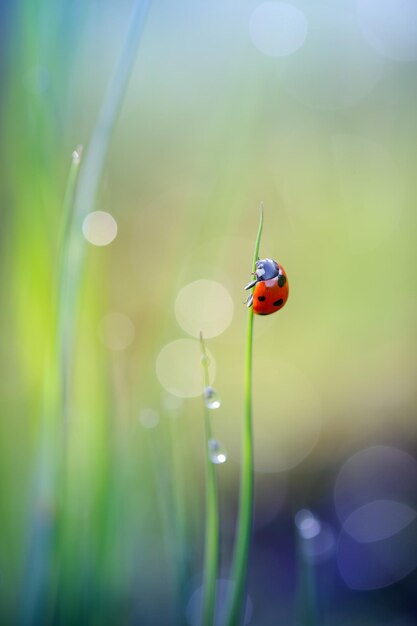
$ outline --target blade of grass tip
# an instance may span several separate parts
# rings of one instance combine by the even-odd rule
[[[76,204],[76,212],[78,216],[84,217],[94,204],[111,137],[121,106],[135,59],[138,45],[150,4],[150,0],[138,0],[134,5],[124,46],[116,68],[107,88],[102,104],[95,129],[89,145],[80,181]]]
[[[248,309],[248,318],[246,338],[244,412],[242,439],[240,494],[235,544],[231,570],[231,579],[233,583],[225,624],[229,626],[239,626],[245,594],[253,514],[253,471],[254,463],[252,413],[252,364],[253,342],[253,306]],[[263,228],[263,204],[261,202],[259,226],[255,244],[252,267],[252,271],[256,271],[256,262],[258,257],[261,237]]]
[[[219,512],[218,491],[215,466],[212,462],[210,456],[210,442],[212,438],[212,433],[209,410],[205,401],[204,403],[205,439],[206,463],[206,517],[204,559],[203,584],[202,617],[201,622],[202,626],[213,626],[214,622],[216,605],[216,593],[219,562]],[[200,331],[201,361],[204,372],[204,394],[210,386],[208,357],[202,333]]]
[[[85,241],[81,234],[83,221],[89,212],[93,210],[112,134],[121,106],[136,56],[137,49],[151,0],[138,0],[134,6],[123,48],[118,62],[107,88],[93,133],[81,168],[76,187],[74,201],[73,218],[67,234],[67,258],[64,265],[65,273],[62,278],[64,285],[62,289],[63,300],[61,310],[65,312],[65,317],[60,327],[61,339],[63,346],[62,350],[67,376],[70,376],[74,346],[76,312],[85,254]]]

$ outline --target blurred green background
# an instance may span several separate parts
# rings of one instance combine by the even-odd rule
[[[222,578],[227,578],[238,492],[246,315],[243,286],[248,282],[261,200],[266,208],[261,255],[277,259],[289,273],[290,299],[280,314],[255,320],[254,387],[256,522],[250,585],[253,625],[293,624],[297,592],[297,563],[293,543],[292,518],[299,508],[310,507],[331,525],[334,539],[320,584],[321,624],[412,624],[415,607],[407,590],[417,559],[409,534],[396,549],[413,553],[409,566],[385,583],[353,583],[336,546],[344,523],[334,512],[333,489],[340,468],[355,452],[377,446],[408,456],[416,453],[415,343],[417,298],[415,293],[417,13],[414,1],[343,0],[339,3],[172,0],[151,3],[128,88],[112,138],[95,205],[82,210],[106,212],[87,221],[77,235],[86,252],[72,322],[75,326],[67,394],[62,403],[57,318],[66,215],[64,201],[73,150],[82,144],[81,170],[105,92],[125,40],[132,2],[23,0],[1,3],[1,274],[0,569],[0,615],[3,624],[194,624],[188,599],[201,582],[205,456],[198,332],[203,330],[211,357],[213,383],[222,397],[222,407],[213,413],[213,430],[227,451],[227,462],[217,468],[222,502]],[[407,497],[384,493],[380,498],[415,508],[413,464],[401,481],[411,486]],[[390,483],[390,465],[382,463],[381,482]],[[394,589],[381,601],[378,588]]]

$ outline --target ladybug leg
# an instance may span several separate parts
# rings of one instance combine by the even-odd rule
[[[246,302],[247,307],[250,308],[252,306],[253,302],[253,295],[251,294],[248,298]]]
[[[255,286],[255,285],[258,281],[258,279],[256,279],[252,281],[243,289],[247,290],[250,289]]]

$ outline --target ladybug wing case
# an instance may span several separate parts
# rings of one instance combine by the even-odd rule
[[[279,310],[284,306],[288,298],[289,289],[285,274],[279,274],[281,275],[277,278],[265,281],[259,281],[255,287],[253,297],[253,309],[255,314],[262,315],[267,315]]]

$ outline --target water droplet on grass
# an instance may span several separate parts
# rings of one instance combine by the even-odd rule
[[[83,147],[82,145],[78,145],[74,151],[73,149],[72,155],[72,159],[75,164],[76,164],[80,163]]]
[[[214,439],[210,439],[208,443],[209,456],[212,463],[215,464],[222,464],[226,462],[227,458],[227,454],[223,446],[218,440]]]
[[[200,359],[201,363],[203,366],[207,365],[211,364],[210,363],[209,359],[207,355],[203,354]]]
[[[212,410],[217,409],[221,406],[221,400],[219,394],[213,387],[209,386],[204,389],[204,395],[205,403],[207,408]]]

